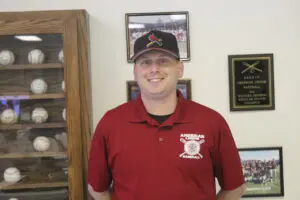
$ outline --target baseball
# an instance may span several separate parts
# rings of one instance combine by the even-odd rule
[[[21,175],[19,170],[15,167],[11,167],[7,168],[4,172],[4,177],[3,175],[5,182],[13,184],[18,182],[21,178]]]
[[[63,49],[61,50],[60,51],[58,55],[59,61],[62,63],[64,63],[64,54]]]
[[[37,49],[33,49],[35,50],[31,50],[28,55],[28,60],[30,64],[42,64],[44,61],[45,57],[44,53],[41,50]]]
[[[1,112],[0,119],[3,124],[13,124],[17,122],[17,116],[16,112],[12,109],[10,108],[5,109],[2,113]]]
[[[47,137],[41,136],[39,136],[35,138],[33,142],[33,146],[35,150],[40,152],[44,151],[47,151],[50,147],[50,141]]]
[[[48,113],[44,108],[40,107],[39,108],[35,108],[32,112],[31,118],[34,122],[39,124],[47,121],[48,117]]]
[[[64,107],[62,114],[63,119],[66,120],[66,109]]]
[[[0,65],[10,65],[14,63],[15,59],[15,57],[12,51],[6,50],[2,50],[0,53]]]
[[[42,94],[46,92],[48,87],[46,82],[42,79],[34,79],[31,83],[31,91],[35,94]]]
[[[61,86],[62,90],[65,91],[65,83],[63,79]]]

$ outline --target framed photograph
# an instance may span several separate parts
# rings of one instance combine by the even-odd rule
[[[230,110],[233,111],[258,110],[275,110],[274,80],[273,54],[250,54],[248,55],[229,55],[229,78],[230,100]]]
[[[245,180],[247,187],[247,191],[243,197],[261,197],[280,196],[284,196],[284,189],[283,170],[282,151],[282,147],[266,147],[262,148],[240,148],[239,151],[243,168],[243,172]]]
[[[189,14],[185,10],[180,12],[165,12],[143,13],[129,13],[125,14],[126,33],[127,47],[127,58],[128,62],[132,62],[131,58],[133,55],[133,49],[135,40],[148,32],[152,30],[158,30],[172,33],[177,38],[180,56],[180,60],[190,60],[190,55],[189,32]]]
[[[185,99],[190,100],[191,100],[191,80],[189,79],[182,79],[178,81],[177,88],[182,94]],[[127,101],[133,100],[140,94],[140,90],[136,82],[137,81],[127,81]]]

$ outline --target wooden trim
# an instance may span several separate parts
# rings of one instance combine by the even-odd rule
[[[46,10],[44,11],[33,11],[15,12],[2,12],[1,15],[1,20],[4,20],[17,21],[21,19],[36,19],[38,15],[40,17],[38,18],[45,19],[50,18],[59,20],[64,21],[68,18],[72,17],[73,16],[74,18],[74,13],[81,10]]]
[[[73,138],[68,140],[68,155],[69,165],[68,169],[69,187],[69,200],[84,200],[83,189],[83,184],[82,169],[83,165],[82,158],[82,145],[81,136],[82,132],[81,123],[81,114],[82,110],[80,100],[79,72],[78,49],[77,18],[73,18],[68,20],[65,24],[64,37],[64,49],[66,66],[65,71],[65,80],[67,91],[66,97],[67,109],[67,121],[68,126],[67,130],[68,134]]]
[[[56,182],[38,183],[22,183],[11,185],[6,184],[8,183],[3,182],[1,183],[0,184],[0,190],[11,190],[26,189],[43,188],[49,188],[66,187],[68,185],[67,182]]]
[[[22,129],[38,129],[55,128],[62,128],[66,126],[66,124],[64,123],[43,123],[39,124],[6,124],[8,125],[2,124],[0,126],[0,130],[5,130]]]
[[[81,114],[82,130],[82,135],[83,157],[83,179],[86,184],[87,181],[87,170],[88,166],[89,148],[92,131],[92,126],[93,122],[92,117],[92,102],[90,76],[89,59],[88,54],[89,56],[89,44],[88,37],[89,33],[88,24],[88,14],[84,11],[78,11],[78,33],[80,38],[79,43],[79,54],[81,55],[79,59],[80,75],[80,82],[81,82],[80,86],[81,96],[80,95],[82,110]],[[84,196],[88,198],[87,183],[84,188]]]
[[[31,152],[29,153],[14,153],[0,154],[0,159],[7,158],[33,158],[50,157],[63,158],[67,157],[67,156],[66,152]]]
[[[59,63],[52,63],[50,64],[32,64],[18,65],[14,65],[0,66],[0,70],[18,70],[35,69],[49,69],[62,68],[63,70],[63,65]]]
[[[23,18],[25,19],[19,19],[16,21],[13,19],[6,21],[2,19],[0,22],[1,26],[0,27],[0,35],[10,35],[13,33],[14,35],[23,34],[33,34],[58,33],[62,33],[63,31],[62,27],[63,23],[60,19],[49,18],[47,19],[41,18],[37,19],[29,19]]]
[[[5,100],[14,99],[18,99],[22,100],[31,99],[63,99],[65,95],[64,93],[55,93],[37,94],[33,94],[29,92],[26,92],[22,93],[0,93],[0,99],[7,99]]]
[[[79,10],[56,10],[54,11],[38,11],[16,12],[5,12],[1,13],[0,24],[0,35],[17,34],[31,34],[52,33],[64,33],[64,23],[67,19],[76,17],[76,12]]]

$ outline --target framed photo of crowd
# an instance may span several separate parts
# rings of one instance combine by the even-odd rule
[[[177,88],[182,94],[185,99],[190,100],[191,100],[192,97],[191,92],[191,80],[189,79],[180,79],[177,84]],[[137,81],[130,80],[132,81],[127,81],[127,101],[133,100],[138,97],[139,93],[140,95],[140,90],[136,82]]]
[[[162,12],[140,13],[125,13],[126,34],[127,56],[127,61],[132,62],[131,58],[133,55],[133,49],[135,40],[148,32],[152,30],[158,30],[172,33],[177,38],[180,56],[180,60],[190,60],[190,52],[189,29],[189,13],[186,11],[179,12]]]
[[[282,147],[265,147],[263,148],[240,148],[239,151],[243,169],[243,173],[247,187],[247,190],[243,197],[261,197],[280,196],[284,196],[284,187],[283,170],[282,151]]]

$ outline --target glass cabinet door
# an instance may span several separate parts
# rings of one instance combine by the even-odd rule
[[[68,199],[68,134],[66,116],[67,108],[65,99],[66,89],[64,79],[64,62],[63,39],[62,34],[37,34],[33,35],[1,35],[0,38],[0,200],[64,200]]]

